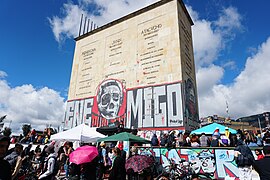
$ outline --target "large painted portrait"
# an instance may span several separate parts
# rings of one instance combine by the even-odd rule
[[[92,111],[92,118],[97,120],[100,122],[101,126],[117,126],[124,117],[125,113],[126,103],[126,92],[125,88],[122,83],[118,80],[114,79],[108,79],[106,80],[105,80],[99,85],[97,89],[97,93],[94,99],[94,105]]]

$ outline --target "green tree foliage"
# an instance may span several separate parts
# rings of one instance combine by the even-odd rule
[[[30,132],[32,128],[30,124],[24,124],[22,127],[24,137],[25,136]]]
[[[8,138],[10,136],[12,132],[11,128],[7,127],[5,127],[3,131],[3,135],[7,136]]]

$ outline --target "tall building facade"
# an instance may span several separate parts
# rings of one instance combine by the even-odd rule
[[[197,92],[191,27],[193,23],[182,1],[180,0],[162,0],[87,33],[75,39],[76,43],[67,104],[64,125],[66,129],[85,123],[92,127],[101,127],[105,126],[112,127],[122,124],[127,128],[132,128],[158,130],[169,130],[173,129],[192,130],[198,127],[199,120]]]

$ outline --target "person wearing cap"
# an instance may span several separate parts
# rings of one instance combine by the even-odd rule
[[[270,166],[270,146],[264,146],[263,149],[264,155],[265,155],[263,159],[259,160],[256,160],[253,165],[254,169],[258,172],[259,175],[261,180],[270,180],[270,170],[269,172]]]
[[[0,178],[2,180],[10,180],[11,178],[11,167],[8,161],[4,159],[5,156],[9,146],[10,142],[9,138],[3,135],[0,135],[0,171],[1,169]]]

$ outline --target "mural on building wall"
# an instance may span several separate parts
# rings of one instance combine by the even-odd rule
[[[183,127],[183,118],[181,84],[180,82],[176,83],[153,86],[126,89],[120,81],[115,79],[106,79],[98,86],[96,96],[78,100],[68,101],[65,118],[65,128],[71,128],[83,123],[88,124],[93,127],[111,126],[109,127],[117,126],[121,123],[128,128],[132,127],[137,128],[148,127],[152,128],[169,127]]]
[[[117,80],[113,79],[109,79],[104,81],[99,85],[97,90],[97,94],[94,98],[94,103],[92,109],[92,121],[91,126],[95,127],[102,126],[118,126],[122,118],[123,119],[124,119],[126,106],[126,92],[125,88],[121,82]],[[101,119],[101,124],[100,122]]]
[[[187,161],[192,163],[192,167],[196,173],[213,173],[213,178],[221,179],[227,177],[233,177],[237,180],[239,175],[239,171],[236,164],[234,160],[234,150],[222,149],[213,149],[209,148],[205,149],[178,149],[156,148],[151,149],[149,148],[140,148],[140,154],[150,154],[154,156],[159,159],[163,167],[169,165],[169,159],[173,159],[177,163],[179,163],[181,159],[185,159]]]
[[[191,79],[187,79],[185,82],[185,115],[188,120],[193,120],[198,121],[197,107],[196,92],[195,87]]]

